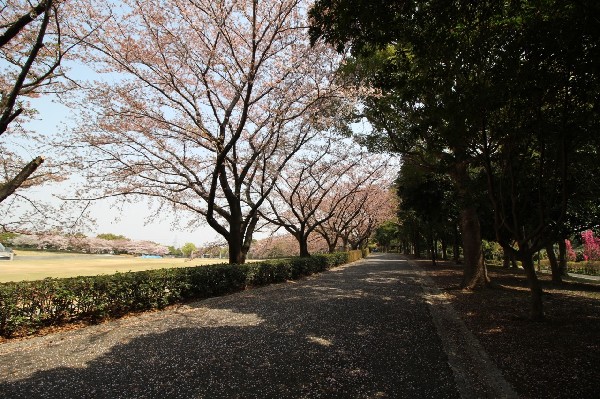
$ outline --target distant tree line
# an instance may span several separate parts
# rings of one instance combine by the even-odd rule
[[[3,243],[16,247],[24,249],[54,250],[59,251],[70,251],[97,254],[125,254],[140,255],[144,254],[155,255],[166,255],[169,251],[167,247],[150,241],[138,240],[131,240],[121,235],[109,234],[100,234],[96,237],[88,237],[82,234],[74,234],[68,235],[47,233],[45,234],[34,234],[30,235],[20,234],[12,234],[4,239]]]

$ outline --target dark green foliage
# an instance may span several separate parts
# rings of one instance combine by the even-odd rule
[[[31,333],[44,327],[80,320],[94,322],[107,318],[118,317],[130,312],[164,308],[168,305],[194,299],[199,299],[227,294],[251,287],[292,280],[328,269],[360,258],[360,250],[348,253],[338,253],[312,256],[308,258],[292,258],[240,265],[215,265],[121,273],[99,276],[4,283],[0,285],[0,336],[9,337],[15,334]]]

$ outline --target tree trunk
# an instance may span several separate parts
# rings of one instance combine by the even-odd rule
[[[528,251],[518,251],[521,252],[519,257],[525,270],[531,292],[530,315],[531,321],[540,321],[544,319],[542,296],[543,293],[541,285],[536,274],[532,254]]]
[[[453,242],[453,260],[456,264],[460,263],[460,241],[459,236],[460,238],[458,224],[455,224]]]
[[[297,238],[299,243],[300,251],[300,257],[310,257],[310,254],[308,250],[308,245],[307,238],[305,237],[299,237],[301,238]]]
[[[503,248],[503,267],[506,268],[511,268],[515,269],[517,268],[517,264],[514,255],[509,251]]]
[[[562,239],[558,241],[559,250],[558,267],[560,276],[563,277],[568,277],[567,266],[567,257],[566,244],[564,239]]]
[[[233,237],[228,241],[229,257],[229,264],[244,264],[246,259],[247,252],[244,252],[241,237]]]
[[[240,211],[233,211],[229,223],[229,233],[227,238],[229,253],[229,264],[245,264],[247,253],[249,252],[252,236],[253,227],[256,223],[257,220],[253,221],[250,226],[246,229],[246,235],[244,234],[244,230],[242,227],[242,219]]]
[[[503,268],[508,269],[510,266],[510,257],[506,250],[504,250],[503,257]]]
[[[562,284],[562,277],[560,274],[558,261],[556,255],[554,251],[553,244],[549,244],[546,246],[546,250],[548,257],[550,263],[552,275],[552,282],[556,284]]]
[[[481,237],[479,220],[474,206],[466,206],[461,212],[460,216],[461,230],[463,240],[464,262],[464,267],[463,278],[461,288],[472,289],[487,286],[490,281],[487,275],[487,271],[483,259],[483,255],[481,247]]]
[[[436,241],[435,241],[432,236],[430,239],[430,250],[431,256],[432,266],[436,266],[437,251],[436,250]]]
[[[447,253],[447,249],[448,245],[446,240],[444,239],[441,240],[442,256],[442,260],[447,261],[448,259]]]
[[[413,236],[413,243],[414,255],[416,258],[420,258],[421,254],[420,242],[419,237],[417,233],[414,233]]]

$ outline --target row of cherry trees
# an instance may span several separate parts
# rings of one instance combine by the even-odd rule
[[[95,237],[88,237],[81,235],[71,235],[49,234],[24,235],[24,234],[11,239],[11,245],[24,248],[47,249],[66,251],[73,251],[98,254],[113,253],[122,253],[139,255],[143,254],[164,255],[169,252],[167,247],[150,241],[134,240],[123,238],[112,240]]]
[[[269,207],[262,211],[262,216],[274,225],[283,228],[298,241],[300,256],[309,256],[309,237],[317,235],[326,241],[329,252],[333,252],[339,245],[348,248],[356,249],[365,245],[373,230],[382,222],[395,216],[395,203],[393,194],[388,189],[391,183],[391,163],[389,157],[370,154],[351,143],[340,140],[328,139],[311,148],[284,168],[280,181],[275,187],[274,194],[267,199]]]
[[[78,175],[71,197],[82,202],[105,199],[135,203],[147,200],[156,215],[175,212],[186,228],[207,224],[227,241],[230,263],[244,263],[255,233],[270,222],[288,231],[298,240],[301,255],[308,255],[307,240],[310,233],[319,233],[333,249],[339,241],[353,247],[363,245],[382,214],[390,215],[372,204],[393,202],[386,201],[388,164],[385,157],[369,155],[348,140],[336,138],[341,117],[352,110],[355,99],[336,76],[341,57],[324,44],[311,45],[308,39],[307,0],[234,0],[219,2],[204,0],[125,0],[117,2],[75,1],[43,1],[34,7],[23,1],[11,1],[3,12],[3,37],[15,41],[13,47],[3,47],[3,58],[10,61],[20,52],[33,51],[32,57],[47,66],[50,73],[35,73],[24,63],[15,63],[15,70],[37,80],[37,87],[60,87],[64,92],[58,97],[73,110],[76,126],[69,126],[55,141],[54,162],[60,166],[60,177]],[[79,79],[73,84],[63,77],[60,66],[64,59],[94,70],[92,77]],[[24,116],[8,102],[5,108],[11,122]],[[29,175],[19,184],[23,187],[49,180]],[[35,49],[41,41],[54,58],[49,62]],[[14,81],[23,88],[18,78],[8,74],[5,86]],[[16,206],[2,204],[5,214]],[[26,91],[19,89],[17,95],[40,94]],[[36,201],[28,201],[33,209],[40,209]],[[8,186],[12,171],[3,179]],[[27,35],[22,26],[33,27]],[[53,30],[45,30],[51,19]]]

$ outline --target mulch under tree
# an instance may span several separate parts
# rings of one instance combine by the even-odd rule
[[[596,398],[600,392],[600,282],[567,281],[561,285],[553,285],[549,275],[540,274],[544,291],[545,321],[533,322],[529,320],[529,291],[524,270],[489,267],[489,273],[495,288],[472,291],[459,290],[462,274],[462,266],[449,262],[439,262],[434,267],[429,260],[413,260],[426,271],[436,284],[447,296],[459,314],[484,347],[506,378],[523,398]]]

